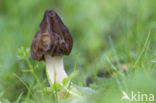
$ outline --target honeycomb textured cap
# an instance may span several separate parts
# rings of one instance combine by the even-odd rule
[[[40,24],[40,29],[36,34],[32,42],[31,49],[31,55],[33,59],[38,60],[44,60],[44,55],[47,54],[48,54],[53,57],[54,56],[69,55],[72,49],[73,43],[72,37],[68,29],[63,23],[61,19],[55,11],[51,10],[46,10],[44,14],[44,17]]]

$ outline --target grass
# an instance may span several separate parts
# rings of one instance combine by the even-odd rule
[[[41,1],[35,0],[20,1],[16,0],[4,0],[0,2],[0,32],[1,30],[0,40],[0,102],[5,103],[53,103],[57,102],[64,103],[131,103],[142,103],[137,101],[126,101],[128,100],[121,101],[122,93],[124,90],[130,97],[133,90],[136,93],[141,92],[139,93],[154,94],[156,97],[156,83],[154,82],[156,78],[156,35],[155,37],[156,29],[156,13],[155,0],[98,0],[94,1],[86,0],[85,1],[73,0],[68,1],[48,0]],[[77,88],[79,92],[72,92],[73,96],[69,97],[66,97],[60,101],[57,100],[56,94],[59,89],[64,87],[57,83],[53,86],[48,88],[48,79],[46,74],[44,61],[38,62],[32,59],[30,55],[30,46],[34,35],[39,28],[39,24],[42,19],[45,9],[52,9],[58,12],[64,22],[70,30],[74,40],[74,45],[70,56],[64,56],[64,62],[66,71],[71,77],[64,80],[64,84],[69,80],[71,80],[75,88]],[[67,88],[67,92],[71,92],[69,88]]]

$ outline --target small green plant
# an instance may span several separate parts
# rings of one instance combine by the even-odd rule
[[[37,74],[36,76],[34,69],[35,71],[35,67],[39,67],[37,65],[35,66],[32,65],[29,59],[30,53],[30,48],[26,48],[22,47],[18,50],[18,53],[17,58],[20,60],[24,60],[27,64],[29,68],[29,70],[25,70],[25,72],[31,72],[38,84],[41,86],[40,80],[38,79]]]

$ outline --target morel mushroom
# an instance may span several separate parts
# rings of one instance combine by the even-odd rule
[[[46,10],[44,16],[43,20],[42,20],[40,25],[40,29],[36,34],[32,42],[31,49],[31,54],[32,58],[39,61],[43,60],[45,61],[47,70],[51,83],[55,83],[54,82],[56,78],[56,82],[61,83],[62,83],[63,79],[67,77],[67,75],[64,69],[63,59],[63,55],[69,55],[72,49],[73,42],[72,37],[68,29],[63,23],[61,19],[55,11],[51,10]],[[55,74],[56,72],[56,76],[55,78]]]

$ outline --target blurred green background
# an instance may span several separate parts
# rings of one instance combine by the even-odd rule
[[[28,69],[28,66],[24,60],[17,59],[18,49],[22,47],[29,48],[35,34],[39,29],[39,25],[43,17],[44,11],[48,9],[53,9],[59,14],[65,24],[69,29],[73,37],[74,43],[70,56],[64,58],[64,62],[65,68],[68,74],[71,74],[76,64],[76,70],[79,71],[77,76],[72,80],[75,84],[82,87],[87,86],[97,91],[97,95],[90,96],[81,101],[85,103],[89,102],[98,103],[121,103],[120,98],[122,95],[121,90],[130,91],[134,90],[147,93],[156,93],[156,82],[155,84],[156,75],[156,11],[155,0],[79,0],[0,0],[0,72],[0,100],[3,103],[16,103],[19,97],[20,97],[19,101],[23,103],[40,103],[35,101],[35,99],[42,100],[46,103],[46,101],[51,100],[49,95],[45,93],[44,96],[34,98],[34,97],[28,94],[31,90],[33,94],[42,94],[35,89],[36,83],[31,73],[23,72],[23,71]],[[28,58],[33,65],[39,65],[35,71],[39,78],[43,83],[44,87],[47,87],[46,77],[44,71],[44,62],[33,61],[29,54]],[[24,83],[29,85],[30,90],[25,87]]]

